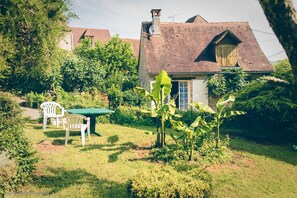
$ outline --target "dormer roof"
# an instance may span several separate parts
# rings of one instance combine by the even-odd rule
[[[218,35],[213,39],[212,43],[216,45],[220,43],[220,42],[226,38],[229,38],[227,37],[231,38],[231,39],[234,43],[234,44],[238,45],[238,44],[243,42],[230,30],[226,30],[224,31]]]
[[[83,37],[94,37],[94,36],[91,31],[92,30],[88,29],[84,32]]]

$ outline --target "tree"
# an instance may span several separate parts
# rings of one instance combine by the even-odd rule
[[[260,3],[265,14],[268,20],[271,27],[278,38],[281,44],[285,50],[292,67],[292,71],[294,78],[293,84],[297,85],[297,28],[297,14],[293,4],[292,0],[260,0]]]
[[[69,11],[69,4],[68,0],[58,0],[54,1],[48,0],[0,0],[0,36],[1,44],[0,49],[1,67],[3,77],[1,81],[1,86],[11,89],[16,89],[23,92],[36,91],[40,92],[45,89],[49,89],[48,79],[53,69],[59,65],[60,56],[59,56],[58,41],[67,27],[66,25],[67,19],[73,16]]]

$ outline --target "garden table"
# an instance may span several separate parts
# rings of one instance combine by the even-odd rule
[[[66,110],[68,113],[73,114],[79,114],[83,115],[87,117],[90,117],[90,133],[93,134],[98,135],[96,136],[101,136],[101,134],[97,132],[95,132],[96,122],[96,117],[102,115],[107,114],[114,113],[114,111],[109,109],[103,108],[85,108],[83,109],[70,109]]]

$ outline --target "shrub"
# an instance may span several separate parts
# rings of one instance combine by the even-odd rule
[[[0,194],[10,190],[14,190],[29,181],[32,175],[32,172],[35,168],[35,163],[37,162],[37,158],[34,155],[27,140],[22,133],[22,123],[19,105],[4,94],[0,94],[0,113],[1,111],[0,120],[0,154],[1,158],[0,169]]]
[[[115,113],[110,115],[110,119],[112,123],[124,125],[132,125],[136,126],[141,125],[150,126],[154,126],[154,120],[147,114],[141,111],[141,109],[137,107],[132,107],[120,106],[115,112]]]
[[[170,162],[187,161],[188,161],[189,157],[188,157],[187,153],[180,149],[177,149],[175,145],[169,145],[162,148],[154,148],[150,154],[152,159],[156,161]]]
[[[229,149],[228,147],[230,143],[230,139],[227,135],[226,138],[221,140],[220,145],[220,147],[217,147],[215,139],[209,139],[203,142],[201,146],[198,147],[198,155],[196,156],[198,161],[200,161],[202,164],[207,165],[227,162],[231,160],[232,153]]]
[[[127,90],[123,92],[123,103],[124,105],[135,106],[144,106],[144,105],[149,103],[149,101],[142,95],[135,91],[131,89],[132,90]]]
[[[40,106],[42,102],[49,101],[51,101],[53,99],[50,94],[46,94],[42,93],[39,94],[34,92],[31,92],[25,95],[25,99],[27,104],[24,105],[32,108],[39,108],[39,106]]]
[[[113,109],[117,109],[121,104],[123,99],[123,94],[121,90],[122,89],[117,88],[116,86],[112,85],[112,87],[107,90],[107,92],[109,103],[109,108]]]
[[[212,193],[212,189],[211,178],[206,172],[202,172],[197,169],[186,171],[177,171],[169,166],[165,166],[160,168],[160,167],[149,170],[143,170],[131,180],[130,180],[128,185],[128,189],[132,197],[154,197],[152,198],[159,197],[210,197]]]
[[[252,138],[274,141],[286,141],[292,139],[292,137],[297,135],[296,132],[297,127],[296,123],[297,109],[297,93],[296,89],[293,85],[286,83],[274,78],[267,78],[261,79],[253,82],[236,94],[237,99],[235,102],[233,107],[240,110],[247,111],[246,115],[236,118],[234,124],[228,123],[229,126],[237,126],[239,125],[249,130],[248,134],[241,134],[245,136],[247,135]]]
[[[230,94],[235,92],[241,89],[247,85],[248,84],[247,77],[248,75],[241,69],[227,69],[221,74],[216,74],[209,77],[207,81],[208,91],[209,89],[209,95],[215,97],[220,97],[226,94]]]
[[[93,88],[95,87],[100,88],[103,82],[103,77],[105,76],[105,72],[103,67],[99,60],[92,60],[81,58],[70,57],[65,60],[61,67],[61,73],[63,77],[63,79],[62,86],[64,90],[69,91],[88,91]]]

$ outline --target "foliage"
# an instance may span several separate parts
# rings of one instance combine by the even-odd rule
[[[106,96],[95,90],[91,92],[87,92],[75,93],[66,92],[63,90],[57,90],[59,101],[56,101],[60,104],[66,109],[73,108],[93,108],[105,107],[107,106],[107,102]],[[25,96],[26,101],[30,106],[34,107],[39,108],[41,103],[47,101],[52,100],[52,96],[48,93],[43,94],[45,93],[37,94],[39,93],[30,92]]]
[[[289,59],[284,59],[279,61],[273,65],[274,67],[274,71],[273,75],[277,78],[279,78],[287,81],[291,83],[292,83],[294,78],[292,72],[291,66],[288,60]]]
[[[142,171],[132,179],[129,182],[129,186],[128,188],[131,193],[132,197],[210,197],[212,193],[212,183],[211,178],[206,172],[202,172],[197,169],[186,171],[177,171],[169,166],[165,166],[157,169],[146,170],[148,169]]]
[[[226,138],[222,139],[220,143],[220,147],[217,147],[216,141],[214,138],[210,138],[205,141],[203,141],[201,145],[200,144],[198,148],[197,157],[196,155],[198,161],[205,165],[218,164],[229,162],[231,159],[232,154],[228,147],[229,147],[230,141],[230,139],[227,135]],[[213,134],[211,134],[211,137],[213,137]]]
[[[168,119],[175,114],[175,104],[174,100],[171,101],[166,103],[165,101],[167,96],[170,94],[172,85],[171,80],[168,76],[167,72],[163,70],[155,77],[155,81],[152,85],[152,89],[151,93],[149,93],[144,89],[140,87],[136,88],[139,93],[146,97],[150,99],[154,104],[150,111],[151,116],[156,118],[157,137],[156,144],[157,147],[164,147],[165,145],[165,136],[166,138],[165,129],[165,124],[166,120],[170,120]],[[159,123],[161,123],[161,129],[159,132]]]
[[[174,129],[183,133],[180,137],[176,138],[172,135],[171,135],[175,142],[176,142],[177,148],[181,148],[181,150],[185,152],[188,157],[189,161],[193,161],[193,153],[197,142],[200,141],[203,136],[210,131],[212,126],[205,121],[201,116],[198,116],[194,122],[189,126],[185,124],[180,121],[176,121],[172,119],[170,121]],[[178,140],[181,140],[181,145]]]
[[[295,86],[274,78],[263,78],[253,82],[242,90],[236,93],[237,100],[234,104],[234,108],[241,110],[246,111],[247,115],[241,117],[236,119],[235,123],[240,125],[248,129],[252,129],[261,133],[255,134],[259,139],[262,135],[266,140],[274,141],[283,138],[288,135],[292,137],[295,133],[297,128],[296,124],[297,108],[297,94]]]
[[[56,70],[60,63],[60,51],[58,48],[58,38],[61,37],[66,29],[66,21],[74,15],[69,12],[69,1],[65,0],[50,1],[48,0],[41,1],[35,0],[30,1],[18,0],[4,0],[1,2],[0,19],[0,38],[5,42],[1,42],[0,53],[1,61],[2,74],[4,78],[1,79],[1,87],[8,89],[15,89],[25,93],[30,91],[41,92],[46,89],[49,89],[51,84],[48,83],[52,72]]]
[[[192,109],[188,109],[185,111],[177,110],[176,113],[180,115],[180,118],[178,120],[184,123],[189,126],[190,125],[194,122],[199,115],[200,113],[197,111]]]
[[[116,86],[112,85],[107,91],[107,93],[109,101],[109,108],[111,109],[115,109],[119,107],[121,105],[123,97],[123,92],[122,94],[121,90],[117,89]]]
[[[181,149],[178,149],[176,145],[168,145],[162,148],[153,148],[150,154],[150,157],[155,161],[162,161],[168,163],[166,162],[171,162],[188,161],[189,159],[189,158],[188,154]]]
[[[62,88],[66,91],[70,92],[77,91],[81,92],[85,91],[89,91],[95,88],[101,89],[100,88],[102,87],[103,83],[103,77],[105,76],[105,72],[103,67],[99,61],[85,59],[72,57],[68,57],[62,65],[61,68],[61,73],[63,77],[63,79]]]
[[[226,94],[230,94],[235,92],[243,88],[248,83],[247,78],[248,75],[241,69],[227,69],[221,74],[216,74],[209,77],[207,81],[207,85],[209,90],[209,95],[212,96],[216,97],[220,97]]]
[[[24,138],[22,130],[22,122],[21,118],[20,109],[17,103],[13,101],[7,96],[1,93],[0,98],[0,113],[1,111],[0,120],[0,154],[1,158],[0,169],[0,195],[7,191],[14,190],[29,181],[32,175],[32,171],[35,170],[35,164],[37,160],[26,138]]]
[[[116,109],[115,113],[111,114],[110,119],[112,123],[123,125],[143,126],[153,126],[154,124],[154,122],[152,118],[145,113],[141,111],[141,109],[137,107],[130,107],[120,106],[120,107]]]
[[[142,100],[134,94],[133,95],[131,90],[138,84],[137,65],[137,59],[134,57],[132,48],[130,43],[121,40],[117,35],[105,43],[97,42],[93,48],[90,39],[84,39],[79,47],[74,50],[74,57],[69,58],[62,67],[62,74],[64,78],[63,83],[63,88],[67,91],[85,91],[96,88],[101,92],[109,95],[110,107],[114,109],[120,106],[124,101],[124,104],[133,104],[131,105],[142,103]],[[129,96],[135,97],[130,100]],[[123,102],[123,96],[125,97]]]
[[[132,89],[128,90],[127,90],[123,92],[123,105],[134,106],[146,106],[149,102],[144,96],[140,94],[136,91]]]
[[[25,105],[31,108],[39,108],[42,102],[48,101],[52,101],[53,99],[53,98],[49,93],[47,94],[42,93],[40,94],[33,92],[31,92],[25,95],[25,100],[27,101],[27,105]]]

